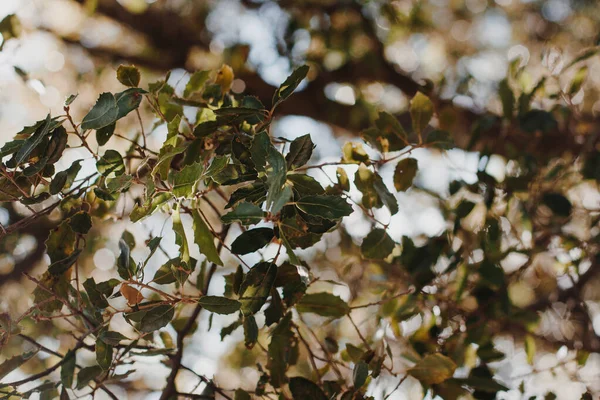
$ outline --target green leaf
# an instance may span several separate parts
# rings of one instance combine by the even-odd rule
[[[347,303],[337,296],[330,293],[323,292],[319,293],[305,294],[296,306],[298,312],[305,313],[313,313],[324,317],[341,318],[349,313],[350,309]]]
[[[65,106],[70,106],[78,96],[78,94],[70,94],[65,101]]]
[[[231,251],[235,254],[248,254],[258,250],[270,243],[274,236],[274,231],[270,228],[256,228],[244,232],[237,237],[231,245]]]
[[[289,97],[295,90],[306,76],[308,74],[309,68],[306,64],[296,69],[284,82],[278,89],[275,93],[272,102],[274,108]]]
[[[84,287],[87,293],[91,303],[95,306],[102,309],[108,307],[108,303],[105,297],[102,293],[97,286],[93,277],[89,277],[83,284],[83,288]]]
[[[188,263],[190,260],[189,248],[187,239],[183,225],[181,220],[180,211],[180,204],[173,208],[172,218],[173,224],[173,229],[176,235],[176,243],[179,247],[180,258],[184,263]]]
[[[97,161],[96,166],[97,170],[103,175],[106,176],[113,174],[116,176],[122,175],[125,171],[125,166],[121,155],[118,151],[114,150],[107,150],[101,158]]]
[[[140,73],[138,69],[134,66],[130,66],[120,65],[117,70],[117,78],[119,82],[126,86],[131,87],[138,87],[140,80]]]
[[[91,229],[92,225],[92,221],[90,216],[87,212],[81,211],[72,216],[68,221],[71,228],[74,232],[81,234],[85,234]]]
[[[315,147],[315,146],[311,139],[310,134],[306,134],[297,138],[291,143],[289,152],[285,157],[288,169],[292,170],[302,166],[306,164],[309,160]]]
[[[106,187],[109,193],[112,194],[119,193],[127,191],[133,182],[134,178],[132,175],[126,174],[121,175],[111,179],[107,180]]]
[[[434,112],[434,108],[433,104],[429,98],[421,92],[417,92],[417,94],[413,98],[410,103],[410,114],[412,119],[412,123],[414,131],[419,135],[421,135],[426,127],[427,127],[433,116]]]
[[[244,328],[245,346],[248,349],[252,349],[256,343],[258,339],[259,330],[255,319],[253,315],[244,317],[243,328]]]
[[[289,387],[293,397],[293,400],[305,400],[309,399],[314,400],[329,400],[325,394],[317,384],[312,381],[302,377],[292,377],[289,383]]]
[[[201,90],[204,85],[207,81],[210,76],[210,71],[196,71],[191,75],[190,79],[186,85],[183,93],[183,97],[188,98],[193,94]]]
[[[256,224],[262,221],[265,215],[261,208],[253,204],[245,202],[242,202],[235,208],[230,212],[226,214],[221,217],[222,222],[229,224],[234,222],[238,222],[244,225]]]
[[[230,160],[228,156],[220,157],[222,156],[216,156],[211,163],[211,164],[208,168],[204,174],[205,177],[209,177],[212,178],[216,175],[218,174],[226,168],[229,163]]]
[[[112,124],[106,126],[102,128],[96,130],[96,139],[99,146],[102,146],[106,144],[114,134],[116,123],[112,123]]]
[[[0,366],[0,380],[6,376],[18,368],[22,365],[27,361],[37,354],[38,349],[37,349],[18,355],[6,359]]]
[[[419,380],[422,384],[427,385],[439,384],[452,377],[457,367],[455,363],[449,358],[439,353],[435,353],[426,356],[422,359],[413,367],[408,370],[408,374]]]
[[[412,186],[413,182],[418,170],[418,163],[416,159],[410,158],[405,158],[400,161],[396,166],[394,173],[393,182],[394,180],[394,186],[397,191],[405,191]]]
[[[338,220],[351,214],[353,210],[351,205],[347,203],[347,201],[341,197],[337,196],[316,195],[314,196],[307,196],[297,201],[296,206],[301,210],[310,215],[332,220]]]
[[[24,141],[14,157],[14,161],[16,165],[19,165],[28,159],[33,150],[40,145],[45,137],[49,134],[52,124],[50,114],[48,114],[45,120],[35,131],[31,136]]]
[[[130,254],[131,253],[130,246],[127,242],[126,237],[126,230],[120,239],[118,244],[120,251],[119,257],[117,259],[117,271],[120,277],[126,280],[130,278],[135,275],[136,269],[135,263],[132,258]]]
[[[173,319],[174,315],[174,307],[170,305],[159,305],[159,306],[152,308],[145,313],[141,319],[140,322],[139,330],[143,332],[152,332],[157,330],[165,326]]]
[[[201,253],[204,254],[209,262],[219,265],[223,265],[223,262],[220,258],[214,242],[214,236],[200,214],[197,210],[192,210],[194,238],[195,242],[198,246]]]
[[[112,346],[99,339],[98,338],[95,345],[96,355],[96,360],[99,366],[104,370],[108,370],[112,362],[112,353],[113,349]]]
[[[245,316],[254,314],[259,311],[266,301],[269,295],[277,274],[277,265],[267,262],[261,262],[252,267],[246,275],[244,280],[241,285],[239,293],[240,293],[241,311]]]
[[[434,148],[446,150],[456,147],[454,141],[450,134],[446,131],[435,129],[428,133],[425,143],[429,145]]]
[[[63,221],[57,228],[52,231],[45,243],[47,252],[51,262],[52,263],[66,259],[75,251],[77,236],[71,227],[68,221]]]
[[[271,291],[271,299],[269,307],[265,311],[265,325],[269,326],[279,321],[283,316],[284,312],[283,303],[278,291],[274,287]]]
[[[187,148],[187,146],[182,146],[176,147],[169,145],[164,145],[161,149],[158,158],[158,160],[151,173],[153,177],[160,176],[163,180],[167,178],[170,168],[171,160],[179,154],[183,153]]]
[[[400,122],[392,115],[383,111],[378,113],[378,119],[376,123],[377,128],[387,135],[385,136],[391,143],[390,136],[392,134],[403,139],[407,139],[407,134]],[[397,149],[391,148],[392,151],[396,150],[400,150],[400,148]],[[406,142],[402,141],[403,145]]]
[[[118,112],[115,121],[122,118],[132,111],[138,108],[141,102],[143,96],[141,95],[147,93],[145,90],[138,88],[131,88],[122,92],[115,94],[116,104],[117,104]]]
[[[74,350],[69,350],[65,355],[63,364],[62,364],[60,373],[62,385],[67,388],[72,388],[73,384],[76,364],[76,358]]]
[[[60,192],[64,189],[70,188],[81,168],[81,160],[76,160],[68,169],[57,173],[51,182],[49,188],[50,194],[56,194]]]
[[[155,212],[157,208],[163,205],[172,199],[172,193],[161,193],[151,198],[147,199],[146,203],[142,205],[136,205],[132,211],[129,217],[132,222],[136,222],[150,215]]]
[[[158,269],[153,277],[152,282],[163,285],[172,283],[176,281],[176,279],[173,273],[173,268],[177,268],[177,266],[181,264],[181,259],[178,257],[168,261]]]
[[[211,312],[224,315],[231,314],[236,312],[240,309],[241,305],[239,301],[231,299],[225,297],[215,296],[203,296],[197,301],[202,307]]]
[[[395,246],[395,243],[385,229],[378,228],[373,230],[365,237],[361,246],[361,252],[364,258],[371,259],[377,259],[382,260],[391,254]]]
[[[122,340],[129,340],[127,337],[118,332],[104,330],[100,333],[99,338],[101,340],[108,345],[117,346],[118,346]]]
[[[267,204],[270,204],[270,211],[272,214],[276,214],[280,212],[285,205],[289,203],[292,198],[293,194],[292,190],[291,185],[285,184],[281,190],[276,189],[275,191],[270,191],[267,197]]]
[[[230,208],[234,206],[241,201],[245,201],[251,203],[259,204],[266,199],[266,188],[265,184],[261,181],[257,181],[242,187],[241,187],[231,194],[230,199],[224,208]]]
[[[202,177],[202,173],[204,169],[203,165],[200,163],[193,163],[195,164],[188,165],[179,171],[177,171],[172,174],[173,182],[173,188],[172,192],[174,196],[189,198],[195,193],[195,189],[197,184]]]
[[[342,148],[342,162],[350,164],[358,164],[362,163],[369,164],[370,162],[369,157],[363,147],[361,143],[346,142]]]
[[[80,127],[84,130],[93,129],[100,129],[114,123],[118,119],[119,109],[115,96],[111,93],[105,92],[100,95],[96,103],[84,118]]]
[[[365,383],[368,376],[369,369],[368,365],[365,361],[361,360],[355,366],[353,370],[353,384],[355,389],[361,388]]]
[[[80,370],[77,376],[77,383],[76,387],[78,390],[82,389],[88,385],[90,381],[97,378],[101,375],[103,371],[101,367],[96,365],[96,366],[85,367]]]
[[[386,186],[381,177],[378,173],[374,173],[373,180],[373,187],[378,196],[386,207],[389,209],[391,214],[394,215],[399,211],[397,200],[395,196],[391,193],[389,191]]]
[[[289,366],[294,364],[298,356],[298,340],[295,336],[292,330],[292,313],[288,312],[273,330],[268,348],[267,368],[270,374],[270,380],[273,387],[277,388],[286,383],[288,378],[286,373]],[[312,399],[312,396],[305,399]]]
[[[321,195],[325,194],[325,191],[321,184],[311,176],[303,174],[288,174],[287,178],[288,182],[291,182],[294,190],[300,197],[310,195]]]

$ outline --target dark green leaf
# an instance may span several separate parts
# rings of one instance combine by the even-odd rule
[[[101,375],[103,371],[101,367],[96,365],[96,366],[85,367],[80,370],[77,376],[77,384],[76,386],[78,390],[82,389],[88,385],[90,381],[97,378]]]
[[[101,340],[108,345],[117,346],[118,346],[122,340],[130,340],[119,332],[117,332],[104,330],[100,333],[99,338]]]
[[[450,134],[446,131],[435,129],[428,133],[427,137],[425,141],[431,147],[439,149],[447,150],[455,147],[454,141]]]
[[[113,350],[112,346],[99,339],[98,339],[95,346],[96,352],[96,360],[99,366],[104,370],[108,370],[112,362],[112,350]]]
[[[200,163],[193,163],[195,164],[188,165],[179,171],[177,171],[172,174],[173,182],[173,188],[172,192],[175,197],[184,197],[189,198],[195,193],[195,189],[198,182],[202,177],[202,173],[204,169],[203,165]]]
[[[265,323],[268,327],[274,323],[277,323],[283,316],[284,310],[282,301],[278,291],[275,289],[271,289],[271,299],[269,307],[265,311]]]
[[[117,78],[119,82],[126,86],[131,87],[138,87],[140,80],[140,73],[138,69],[134,66],[130,66],[120,65],[117,70]]]
[[[74,214],[68,221],[70,226],[74,232],[81,234],[86,234],[90,230],[92,226],[92,222],[91,218],[89,214],[83,211]]]
[[[278,89],[275,93],[272,102],[274,108],[279,104],[290,96],[295,90],[308,73],[309,69],[308,65],[303,65],[295,70],[284,82]]]
[[[270,373],[270,380],[272,385],[277,388],[286,383],[288,378],[286,373],[289,366],[294,364],[298,356],[298,340],[295,336],[292,330],[292,315],[290,311],[280,321],[271,334],[271,340],[268,347],[268,356],[267,367]],[[312,396],[305,399],[312,399]]]
[[[161,328],[165,326],[173,319],[174,315],[174,307],[169,305],[160,305],[147,311],[140,321],[139,329],[143,332],[152,332]]]
[[[367,362],[360,360],[355,366],[353,372],[353,384],[355,389],[361,388],[365,383],[368,376],[369,369]]]
[[[99,146],[102,146],[106,144],[114,134],[116,123],[111,123],[113,124],[106,125],[106,126],[96,130],[96,140]]]
[[[310,195],[321,195],[325,194],[325,191],[321,184],[311,176],[303,174],[290,174],[287,176],[287,180],[292,183],[294,190],[300,197]]]
[[[105,308],[109,305],[105,297],[96,284],[94,278],[89,278],[82,284],[87,293],[91,303],[95,306],[99,308]]]
[[[219,314],[231,314],[236,312],[240,309],[241,305],[239,301],[218,296],[203,296],[197,301],[201,306],[207,310]]]
[[[250,203],[242,202],[234,209],[230,212],[222,216],[221,219],[225,224],[230,224],[234,222],[238,222],[244,225],[256,224],[263,220],[265,214],[260,207]]]
[[[49,134],[52,124],[50,114],[48,114],[45,120],[35,131],[31,136],[24,141],[14,157],[14,161],[16,165],[19,165],[28,159],[33,150],[41,144],[43,139]]]
[[[338,220],[352,213],[352,206],[346,202],[346,200],[338,196],[316,195],[314,196],[306,196],[295,203],[297,207],[304,212],[310,215],[332,220]]]
[[[112,150],[107,150],[104,155],[100,157],[96,164],[97,169],[102,175],[107,176],[113,174],[116,176],[122,175],[125,171],[125,168],[122,157],[118,151]]]
[[[452,377],[456,368],[456,364],[449,358],[439,353],[434,353],[426,356],[413,367],[408,370],[409,374],[417,379],[422,383],[426,385],[439,384]]]
[[[116,104],[117,104],[118,112],[115,121],[126,116],[130,112],[138,108],[141,102],[144,93],[148,93],[144,90],[139,88],[131,88],[122,92],[115,94]]]
[[[186,85],[183,95],[186,98],[195,93],[196,92],[200,91],[208,79],[210,75],[210,71],[196,71],[191,75],[190,79]]]
[[[205,255],[208,261],[219,265],[223,265],[223,261],[220,258],[214,242],[214,236],[200,214],[197,210],[193,210],[192,214],[193,218],[193,227],[195,242],[198,246],[201,253]]]
[[[309,399],[314,400],[329,400],[325,394],[318,385],[314,383],[314,382],[302,377],[291,377],[289,384],[290,391],[292,392],[293,400],[305,400]]]
[[[297,138],[291,143],[289,151],[285,158],[286,160],[288,169],[292,170],[302,166],[306,164],[309,160],[315,147],[315,146],[311,139],[310,134],[306,134]]]
[[[56,194],[60,192],[64,189],[68,189],[72,184],[81,168],[81,160],[77,160],[66,170],[57,173],[51,182],[49,190],[51,194]]]
[[[323,292],[319,293],[306,294],[296,306],[298,312],[305,313],[313,313],[321,316],[337,318],[343,317],[349,313],[350,309],[347,303],[337,296],[330,293]]]
[[[96,103],[84,118],[80,127],[84,130],[93,129],[99,129],[112,124],[118,119],[119,110],[115,96],[111,93],[105,92],[100,95]]]
[[[389,209],[391,214],[394,215],[399,211],[397,200],[395,196],[388,190],[380,175],[374,172],[373,181],[373,187],[378,196],[386,207]]]
[[[237,254],[246,254],[251,253],[260,249],[267,245],[274,238],[274,231],[270,228],[256,228],[244,232],[235,239],[231,246],[232,253]]]
[[[259,311],[266,301],[269,295],[277,274],[277,265],[267,262],[261,262],[252,267],[246,275],[244,280],[241,285],[239,293],[240,293],[241,311],[245,316],[254,314]]]
[[[76,364],[76,359],[74,350],[69,350],[65,355],[63,364],[62,364],[60,373],[62,385],[67,388],[72,388],[73,384]]]
[[[243,324],[245,341],[245,347],[248,349],[252,349],[256,343],[258,339],[258,335],[259,333],[257,324],[255,319],[253,315],[245,316]]]
[[[413,182],[418,170],[418,163],[416,159],[411,158],[407,158],[400,161],[396,166],[393,179],[395,187],[397,191],[405,191],[412,186]]]
[[[391,254],[395,246],[395,243],[387,233],[385,229],[378,228],[373,230],[365,237],[361,246],[361,252],[364,258],[371,259],[384,259]]]

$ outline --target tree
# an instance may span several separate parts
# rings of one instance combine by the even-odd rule
[[[490,399],[507,390],[553,398],[555,389],[538,387],[526,378],[563,369],[583,385],[575,398],[591,398],[600,388],[582,372],[599,356],[597,294],[600,234],[598,125],[590,104],[598,90],[585,80],[599,48],[585,49],[557,68],[555,56],[545,54],[546,72],[533,81],[536,70],[516,59],[492,90],[499,110],[467,108],[443,94],[454,83],[425,81],[398,71],[386,55],[389,48],[378,26],[436,33],[434,2],[421,2],[404,14],[398,4],[346,2],[279,4],[290,18],[279,51],[296,66],[278,88],[268,84],[264,74],[249,71],[245,47],[232,45],[221,68],[191,70],[193,48],[210,48],[210,43],[196,23],[215,11],[203,6],[149,5],[138,15],[114,0],[98,0],[94,10],[144,35],[154,51],[123,54],[113,49],[90,48],[98,57],[126,61],[115,70],[120,89],[101,90],[90,108],[73,94],[59,111],[25,128],[1,148],[0,195],[10,222],[1,231],[3,252],[13,254],[31,236],[35,243],[10,274],[0,275],[0,285],[33,285],[25,311],[0,314],[1,398],[74,398],[86,394],[117,398],[122,394],[157,394],[160,399],[191,398],[384,399],[411,385],[434,397]],[[319,161],[313,135],[295,132],[292,139],[276,135],[277,117],[300,114],[327,123],[338,136],[355,131],[355,139],[342,144],[338,158]],[[439,192],[423,185],[421,153],[447,160],[458,154],[472,154],[478,162],[474,176],[460,175]],[[429,203],[443,221],[439,230],[415,235],[398,234],[398,216],[407,195]],[[208,341],[214,331],[233,348],[218,364],[230,372],[208,376],[198,370],[197,338]],[[409,98],[406,111],[397,113],[369,99],[368,85],[394,85]],[[324,52],[308,50],[298,58],[293,38],[310,24],[312,39],[347,58],[334,68]],[[547,25],[557,29],[550,6],[533,4],[507,9],[514,21],[522,14],[546,15]],[[147,360],[168,370],[160,382],[149,384],[145,376]],[[10,15],[0,25],[5,41],[18,35],[18,19]],[[156,71],[188,67],[184,82]],[[540,368],[539,360],[560,350],[559,363]],[[525,357],[512,357],[501,343],[506,337]],[[119,249],[114,261],[97,255],[111,245]],[[578,18],[597,5],[573,2]],[[500,366],[512,364],[524,373],[505,375]],[[325,95],[333,83],[338,85],[336,101]],[[62,338],[59,346],[44,344],[47,337]],[[452,12],[475,12],[465,5]],[[576,99],[590,86],[585,102]],[[244,1],[248,9],[266,6]]]

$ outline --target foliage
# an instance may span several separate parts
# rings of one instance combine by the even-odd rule
[[[69,108],[78,100],[70,98],[61,115],[49,116],[24,130],[2,148],[2,200],[31,209],[32,215],[3,231],[8,236],[52,211],[61,217],[45,242],[49,265],[42,277],[28,277],[36,284],[31,311],[19,317],[2,314],[2,344],[28,337],[22,331],[29,321],[69,321],[75,342],[66,354],[54,354],[58,361],[40,372],[0,387],[3,398],[27,398],[34,392],[69,399],[88,387],[111,394],[106,385],[127,378],[141,356],[158,357],[171,370],[160,399],[182,397],[178,374],[191,367],[184,365],[185,339],[198,330],[198,314],[210,312],[210,322],[229,317],[220,333],[222,340],[240,328],[244,334],[244,351],[259,378],[254,389],[223,387],[200,375],[205,388],[201,398],[226,398],[343,399],[376,398],[366,392],[380,377],[391,376],[400,384],[410,377],[419,381],[425,391],[450,399],[471,394],[485,400],[509,388],[495,376],[493,363],[507,356],[495,347],[494,338],[507,332],[523,338],[530,363],[536,356],[536,345],[574,347],[579,358],[598,349],[582,332],[577,346],[565,341],[551,342],[537,331],[541,313],[548,304],[545,286],[529,287],[523,272],[543,254],[569,254],[569,260],[556,267],[572,280],[571,291],[578,295],[598,264],[598,210],[589,210],[571,199],[579,184],[598,181],[598,148],[582,148],[572,159],[533,157],[516,148],[509,152],[512,168],[504,180],[491,175],[487,168],[492,152],[481,151],[477,182],[452,181],[445,196],[432,193],[447,221],[444,231],[433,237],[394,240],[380,210],[394,216],[400,210],[397,193],[419,189],[419,163],[410,155],[418,149],[443,153],[455,147],[452,133],[441,129],[435,103],[426,90],[417,92],[410,102],[410,124],[403,123],[387,112],[378,113],[371,128],[362,131],[363,143],[346,143],[339,161],[311,165],[314,144],[309,133],[290,141],[272,136],[273,118],[310,72],[308,65],[297,68],[274,93],[270,109],[255,98],[231,92],[232,68],[194,73],[181,97],[167,78],[140,88],[140,71],[132,66],[120,66],[116,78],[128,88],[118,93],[103,92],[79,124],[74,121]],[[531,93],[516,93],[507,78],[499,90],[505,113],[492,124],[508,126],[527,139],[553,132],[570,122],[569,107],[546,110],[532,108]],[[336,282],[324,280],[302,256],[333,233],[350,242],[346,249],[362,269],[356,280],[370,280],[371,287],[340,297]],[[132,224],[121,235],[115,273],[110,279],[97,281],[78,267],[95,235],[116,216]],[[148,106],[168,133],[160,150],[147,147],[144,128],[125,153],[106,146],[124,116]],[[171,220],[177,254],[151,275],[146,266],[167,239],[154,235],[141,245],[129,231],[141,226],[154,213]],[[85,176],[79,159],[60,171],[56,167],[73,147],[66,138],[75,137],[94,159],[96,169]],[[373,229],[354,243],[343,230],[344,218],[364,217]],[[37,343],[34,351],[7,358],[0,366],[0,378],[47,350]],[[365,336],[355,318],[367,309],[368,323],[391,333]],[[325,187],[310,172],[337,166],[336,181]],[[353,331],[352,340],[341,341],[334,335],[315,334],[314,326]],[[225,289],[214,288],[213,277],[233,259],[237,268],[225,277]],[[511,272],[505,268],[507,256],[525,254],[527,261]],[[575,236],[567,228],[570,223],[584,223],[590,237]],[[127,336],[111,327],[122,317],[136,334]],[[34,389],[22,392],[21,386],[40,378],[46,381]],[[387,165],[393,169],[393,185],[388,185],[382,176]],[[82,364],[80,353],[95,352],[94,363]],[[415,332],[404,332],[409,320],[422,320]],[[490,129],[483,117],[472,137]],[[568,95],[576,94],[582,80],[578,73]],[[133,256],[142,245],[150,249],[144,258]],[[135,199],[135,207],[121,211],[126,198]],[[518,289],[539,295],[525,302]],[[403,280],[403,287],[385,280],[387,275]],[[249,266],[242,256],[250,254],[258,261]],[[550,279],[549,272],[540,270],[539,280]],[[362,196],[355,202],[350,194],[355,188]],[[401,355],[405,369],[393,364]],[[203,259],[191,256],[197,246]],[[584,305],[577,311],[589,319]],[[353,264],[344,271],[356,275]],[[274,254],[262,250],[273,244]],[[215,197],[227,204],[215,205]],[[345,167],[357,171],[349,176]]]

